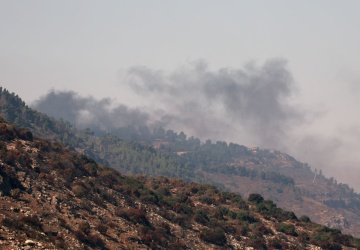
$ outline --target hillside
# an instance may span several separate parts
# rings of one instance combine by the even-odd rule
[[[234,193],[221,191],[212,186],[193,183],[187,183],[177,179],[168,179],[163,177],[151,178],[143,176],[125,176],[82,155],[72,152],[58,143],[36,138],[28,129],[18,129],[0,119],[0,185],[1,189],[0,206],[0,245],[2,249],[154,249],[244,249],[249,246],[258,249],[314,249],[318,246],[324,249],[355,249],[360,247],[360,241],[335,229],[331,229],[311,222],[307,216],[297,218],[294,213],[285,211],[279,208],[271,201],[263,199],[260,195],[250,194],[247,202]]]
[[[340,230],[360,238],[360,196],[346,184],[339,183],[333,178],[325,178],[320,170],[316,172],[307,165],[296,160],[292,157],[278,151],[247,147],[232,143],[207,141],[203,144],[199,139],[192,137],[188,138],[185,134],[159,128],[151,132],[147,127],[126,127],[115,130],[110,134],[96,134],[89,129],[81,130],[76,128],[66,121],[58,121],[28,107],[17,95],[6,90],[0,89],[0,114],[10,121],[34,131],[34,135],[62,143],[70,150],[75,150],[92,158],[98,163],[114,168],[123,174],[142,174],[150,176],[163,176],[180,178],[187,181],[193,181],[212,184],[222,189],[238,193],[246,197],[251,193],[260,193],[264,198],[274,200],[279,207],[293,211],[299,216],[306,214],[310,215],[311,220]]]

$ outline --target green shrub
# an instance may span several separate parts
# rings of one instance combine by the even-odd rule
[[[205,213],[201,210],[197,210],[196,209],[195,214],[194,220],[199,223],[205,225],[209,220],[209,219],[206,213]]]
[[[223,230],[220,228],[213,229],[203,228],[200,233],[200,239],[206,242],[220,246],[224,246],[226,244],[227,240]]]
[[[237,213],[236,219],[240,221],[245,221],[250,223],[254,223],[258,221],[258,219],[251,215],[249,212],[245,211],[241,211]]]
[[[250,246],[257,250],[266,250],[267,248],[265,239],[261,236],[255,235],[251,237],[250,238],[247,242]]]
[[[304,215],[303,215],[298,219],[302,222],[311,222],[310,218],[308,216]]]
[[[256,204],[260,203],[264,201],[264,198],[259,194],[255,194],[253,193],[249,195],[248,201]]]
[[[276,224],[276,227],[277,231],[282,232],[288,235],[294,236],[298,236],[297,232],[295,230],[295,226],[293,224],[285,223],[281,222],[281,223]]]

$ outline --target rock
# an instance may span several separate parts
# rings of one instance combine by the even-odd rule
[[[36,244],[36,242],[32,240],[26,240],[25,243],[25,245],[30,246],[35,246]]]

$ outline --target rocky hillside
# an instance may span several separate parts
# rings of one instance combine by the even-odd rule
[[[261,195],[250,194],[247,202],[240,196],[230,192],[223,192],[212,186],[193,183],[187,183],[177,179],[168,179],[163,177],[149,178],[142,176],[124,176],[112,169],[96,163],[85,156],[72,152],[60,144],[33,137],[32,133],[26,129],[18,129],[13,125],[0,120],[0,186],[1,190],[0,205],[0,249],[172,249],[245,249],[250,246],[256,249],[321,249],[359,249],[360,241],[335,229],[311,223],[307,215],[297,218],[294,213],[285,211],[279,208],[271,201],[263,199]]]
[[[345,233],[360,237],[360,195],[347,185],[338,182],[333,178],[325,178],[320,171],[317,171],[287,155],[278,151],[247,147],[232,143],[207,141],[203,144],[199,139],[192,137],[187,138],[185,134],[159,128],[151,132],[145,128],[134,128],[130,127],[120,128],[111,134],[96,134],[90,129],[80,130],[73,127],[70,123],[53,119],[28,107],[16,94],[0,87],[0,115],[19,126],[28,128],[37,136],[62,143],[70,150],[79,152],[92,158],[99,164],[110,166],[123,174],[143,174],[149,176],[161,176],[181,178],[183,180],[212,184],[222,189],[238,193],[246,197],[252,193],[260,193],[264,198],[273,200],[281,208],[294,211],[297,216],[308,214],[311,220],[340,230]],[[131,138],[137,141],[129,141]]]
[[[204,178],[212,180],[215,183],[222,183],[225,188],[246,196],[252,193],[259,193],[266,198],[275,201],[281,207],[293,211],[298,215],[304,214],[308,214],[312,220],[330,227],[339,229],[343,232],[350,233],[357,236],[360,236],[360,195],[347,185],[342,183],[338,183],[334,178],[325,178],[320,171],[312,171],[308,165],[298,162],[293,158],[283,153],[274,150],[248,149],[248,154],[239,154],[240,157],[235,157],[224,166],[210,169],[204,173]]]

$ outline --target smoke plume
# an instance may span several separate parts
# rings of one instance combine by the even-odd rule
[[[58,119],[63,119],[71,122],[80,128],[90,128],[95,131],[100,131],[98,130],[107,131],[113,129],[113,128],[124,127],[131,125],[136,126],[147,124],[149,118],[148,114],[137,109],[132,109],[125,105],[121,104],[117,104],[112,100],[108,98],[97,100],[92,97],[83,97],[71,91],[56,91],[52,90],[47,95],[42,97],[34,103],[36,109]]]
[[[178,131],[184,131],[188,134],[206,139],[233,141],[248,143],[258,146],[276,148],[281,147],[294,122],[299,123],[303,118],[303,114],[296,108],[289,104],[295,89],[294,82],[284,60],[270,60],[260,67],[249,64],[242,69],[236,69],[224,68],[217,71],[211,71],[203,61],[179,68],[170,73],[166,73],[143,67],[134,67],[128,70],[124,84],[129,85],[136,95],[148,104],[141,107],[130,108],[129,104],[117,104],[115,100],[107,98],[98,100],[92,97],[83,97],[71,91],[52,91],[35,102],[35,107],[40,111],[48,114],[56,118],[62,118],[71,122],[82,128],[88,127],[94,130],[109,130],[130,125],[135,126],[161,126]]]
[[[134,67],[128,71],[127,80],[133,90],[143,98],[147,98],[151,103],[172,117],[168,122],[170,126],[180,128],[198,136],[219,139],[230,139],[235,137],[239,138],[239,133],[243,133],[245,138],[252,138],[252,143],[257,143],[258,146],[271,147],[278,147],[287,136],[292,124],[303,120],[303,114],[295,107],[289,104],[289,100],[293,97],[295,88],[294,82],[284,60],[270,60],[260,67],[250,64],[242,69],[232,69],[226,68],[211,72],[203,61],[174,71],[168,74],[143,67]]]
[[[296,98],[297,88],[285,60],[275,59],[266,62],[262,65],[249,64],[240,69],[226,68],[211,71],[203,61],[183,66],[171,72],[165,72],[140,66],[129,69],[119,85],[119,93],[130,86],[131,94],[141,100],[142,106],[136,106],[132,103],[119,104],[116,100],[107,98],[98,100],[93,97],[84,97],[70,91],[51,91],[36,102],[35,106],[38,110],[46,113],[56,118],[63,118],[82,128],[88,127],[95,131],[111,130],[121,127],[146,125],[152,129],[159,126],[179,132],[184,131],[187,135],[198,137],[203,140],[208,139],[239,143],[246,146],[257,146],[265,148],[274,148],[289,153],[302,162],[307,162],[315,168],[322,169],[326,176],[332,176],[349,182],[359,190],[357,170],[353,166],[360,160],[356,148],[357,142],[360,137],[360,130],[353,131],[347,135],[343,132],[351,130],[336,131],[330,136],[316,132],[311,130],[312,123],[320,119],[318,115],[327,116],[316,111],[306,111],[292,104]],[[349,177],[343,174],[351,172],[355,173]]]

